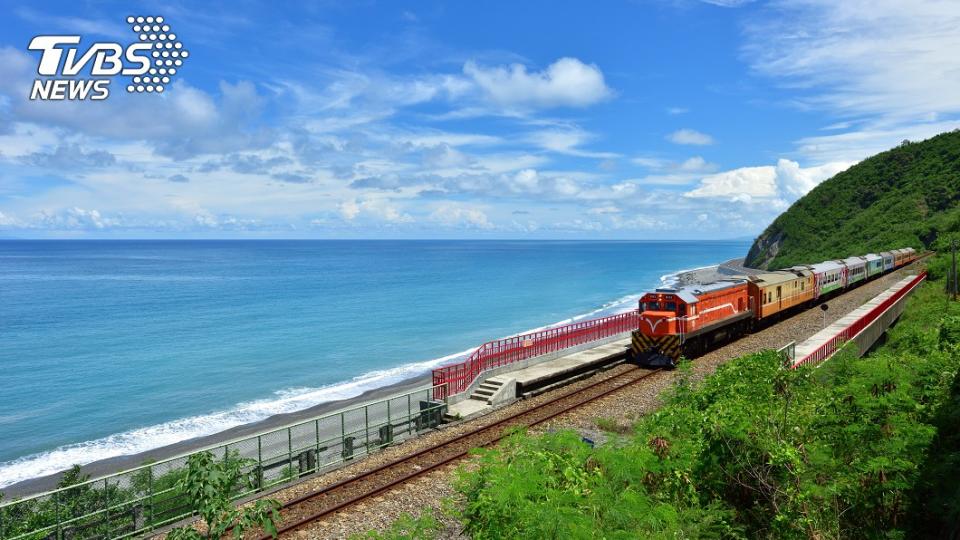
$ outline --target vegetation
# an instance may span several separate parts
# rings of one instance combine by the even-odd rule
[[[755,241],[746,258],[746,265],[758,268],[777,268],[902,247],[930,248],[946,233],[960,233],[960,132],[954,130],[917,143],[905,142],[897,147],[872,157],[822,183],[796,202],[773,222]]]
[[[250,464],[241,459],[217,460],[208,452],[200,452],[189,456],[186,473],[177,487],[189,496],[202,520],[204,533],[192,525],[174,529],[167,537],[172,540],[220,539],[230,531],[236,540],[242,539],[245,532],[252,529],[261,529],[273,537],[277,536],[276,522],[279,518],[280,503],[271,499],[261,499],[252,504],[238,508],[233,505],[233,496],[243,490],[254,488],[254,480],[249,473],[244,473],[244,467]]]
[[[78,539],[118,537],[139,530],[150,530],[189,515],[196,500],[206,504],[207,500],[197,498],[195,489],[199,480],[207,477],[209,490],[217,491],[226,488],[214,482],[230,482],[228,493],[232,498],[251,489],[256,470],[251,460],[242,459],[234,452],[216,460],[208,453],[201,457],[191,456],[187,467],[158,475],[152,468],[145,468],[131,476],[126,487],[120,485],[117,478],[87,484],[89,477],[81,474],[79,466],[75,466],[64,473],[57,487],[62,490],[54,496],[29,500],[0,509],[0,538],[22,537],[30,540],[61,536]]]
[[[960,529],[960,376],[960,304],[945,300],[941,283],[927,283],[915,293],[899,323],[889,331],[886,342],[864,359],[843,352],[818,368],[784,369],[774,352],[751,355],[727,363],[697,385],[684,378],[658,412],[643,419],[614,443],[591,449],[576,432],[566,431],[535,437],[519,432],[495,449],[477,451],[477,464],[460,472],[457,487],[463,499],[458,515],[469,536],[476,539],[523,538],[885,538],[956,537]],[[436,538],[435,531],[408,517],[404,526],[369,538]],[[614,422],[600,419],[600,423],[613,429]]]

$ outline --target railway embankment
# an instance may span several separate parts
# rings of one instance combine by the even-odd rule
[[[621,433],[631,433],[636,422],[656,412],[677,384],[698,385],[719,367],[732,359],[779,347],[791,341],[801,341],[822,329],[824,322],[822,312],[816,310],[803,313],[706,354],[684,368],[642,384],[627,388],[588,405],[574,409],[530,431],[536,434],[551,433],[561,430],[574,430],[579,436],[598,442],[615,438],[625,439]],[[371,529],[386,530],[400,516],[407,514],[420,516],[431,507],[441,529],[436,537],[447,538],[457,535],[463,526],[462,519],[448,516],[439,510],[445,500],[460,501],[455,507],[462,507],[464,494],[455,488],[456,468],[452,466],[433,472],[375,499],[318,522],[302,530],[301,534],[313,538],[337,538]],[[829,324],[858,307],[910,273],[917,273],[916,267],[898,271],[833,299],[825,322]],[[469,422],[448,427],[448,435],[441,432],[406,443],[403,448],[388,449],[383,455],[374,456],[369,464],[358,464],[324,479],[316,479],[313,488],[357,473],[367,467],[397,456],[396,452],[410,452],[435,440],[468,429]],[[496,411],[474,422],[489,422],[513,413],[516,407],[535,405],[541,400],[549,398],[549,393]],[[627,367],[619,367],[594,377],[614,377]],[[589,382],[583,381],[567,387],[563,391],[574,390]],[[312,488],[308,484],[296,488],[301,494]]]

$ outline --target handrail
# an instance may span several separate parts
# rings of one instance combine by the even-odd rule
[[[822,362],[831,356],[847,342],[858,335],[861,331],[872,323],[889,308],[910,292],[927,277],[927,272],[923,271],[902,288],[876,306],[849,326],[841,330],[815,350],[793,363],[792,368],[796,368],[801,365]]]
[[[482,372],[500,366],[558,351],[636,329],[639,322],[639,311],[633,310],[628,312],[600,318],[581,321],[561,326],[487,342],[480,346],[465,360],[459,363],[440,367],[433,370],[434,399],[442,399],[465,391]]]

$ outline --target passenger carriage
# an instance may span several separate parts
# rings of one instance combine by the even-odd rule
[[[814,299],[815,291],[813,273],[805,269],[806,275],[801,272],[785,271],[778,271],[750,276],[748,286],[755,311],[755,317],[759,319],[771,316]]]
[[[903,249],[892,250],[892,254],[894,255],[894,267],[897,268],[901,267],[904,263],[906,256]]]
[[[873,254],[868,254],[863,257],[866,263],[866,274],[868,279],[883,273],[884,267],[883,257],[881,255]]]
[[[850,286],[866,279],[867,275],[865,260],[858,256],[855,256],[837,261],[847,267],[847,281],[844,286]]]
[[[825,262],[814,264],[810,266],[815,276],[816,299],[846,287],[846,275],[847,269],[845,265],[834,261],[825,261]]]
[[[884,272],[889,271],[894,269],[895,265],[895,258],[892,252],[881,252],[880,255],[883,260],[883,268]]]

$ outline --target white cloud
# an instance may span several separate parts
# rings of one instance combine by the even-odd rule
[[[47,210],[41,212],[34,221],[34,225],[39,227],[57,230],[90,229],[102,229],[121,224],[118,219],[105,217],[97,210],[88,210],[77,207],[71,207],[59,212],[55,212]]]
[[[488,216],[480,209],[458,204],[448,203],[440,206],[433,211],[428,217],[429,220],[443,225],[452,227],[461,226],[471,228],[490,229],[494,226],[489,220]]]
[[[960,48],[960,3],[931,0],[913,0],[909,2],[862,0],[808,0],[772,3],[762,16],[751,19],[747,27],[746,56],[757,72],[817,90],[810,103],[829,107],[844,115],[865,113],[886,116],[924,117],[930,113],[940,114],[960,111],[960,57],[957,53]]]
[[[605,206],[595,207],[588,210],[588,214],[596,215],[617,214],[621,212],[621,209],[613,205],[607,205]]]
[[[679,164],[678,169],[685,172],[702,172],[711,170],[715,168],[714,164],[709,163],[703,158],[700,156],[694,156]]]
[[[776,198],[791,201],[803,196],[821,182],[850,167],[853,162],[836,162],[802,169],[797,162],[785,159],[779,159],[776,166],[743,167],[710,175],[703,178],[698,187],[684,194],[688,198],[716,198],[742,202],[750,202],[757,198]]]
[[[771,197],[776,195],[776,187],[774,183],[776,173],[774,166],[761,166],[759,167],[744,167],[707,176],[702,179],[700,186],[686,194],[689,197],[731,197],[741,195],[747,195],[751,197]]]
[[[818,166],[806,168],[801,168],[797,162],[785,159],[781,159],[777,162],[775,179],[779,194],[790,200],[794,200],[806,194],[824,180],[830,178],[852,166],[856,162],[833,162]]]
[[[586,64],[575,58],[565,57],[559,59],[542,71],[530,73],[523,64],[513,64],[507,67],[484,67],[472,61],[465,63],[463,73],[476,84],[490,101],[501,106],[523,108],[543,108],[563,106],[582,107],[594,104],[611,96],[612,92],[605,83],[603,74],[597,66],[592,64]]]
[[[952,121],[960,112],[960,43],[960,3],[932,0],[914,0],[909,2],[860,0],[788,0],[770,3],[747,20],[744,56],[756,73],[781,81],[786,87],[803,89],[802,93],[791,92],[791,101],[803,107],[826,110],[838,117],[826,130],[851,130],[833,135],[803,138],[799,142],[801,153],[816,162],[859,160],[895,145],[904,139],[918,140],[960,126],[960,122]]]
[[[7,215],[0,211],[0,227],[20,227],[22,226],[21,222],[12,216]]]
[[[729,8],[734,8],[741,7],[745,5],[750,4],[756,0],[701,0],[702,2],[716,6],[720,7]]]
[[[535,131],[527,135],[527,140],[544,149],[558,153],[580,157],[603,159],[609,159],[619,157],[616,153],[585,150],[578,147],[596,137],[592,134],[576,127],[567,127]]]
[[[384,199],[366,199],[358,201],[354,199],[341,202],[338,206],[338,210],[340,214],[346,221],[351,222],[355,221],[358,217],[365,216],[369,217],[376,221],[385,222],[393,224],[412,223],[415,219],[408,214],[403,212],[395,205]]]
[[[676,144],[687,145],[710,145],[714,143],[714,139],[710,135],[691,129],[684,128],[673,132],[667,136],[667,141],[668,140]]]

